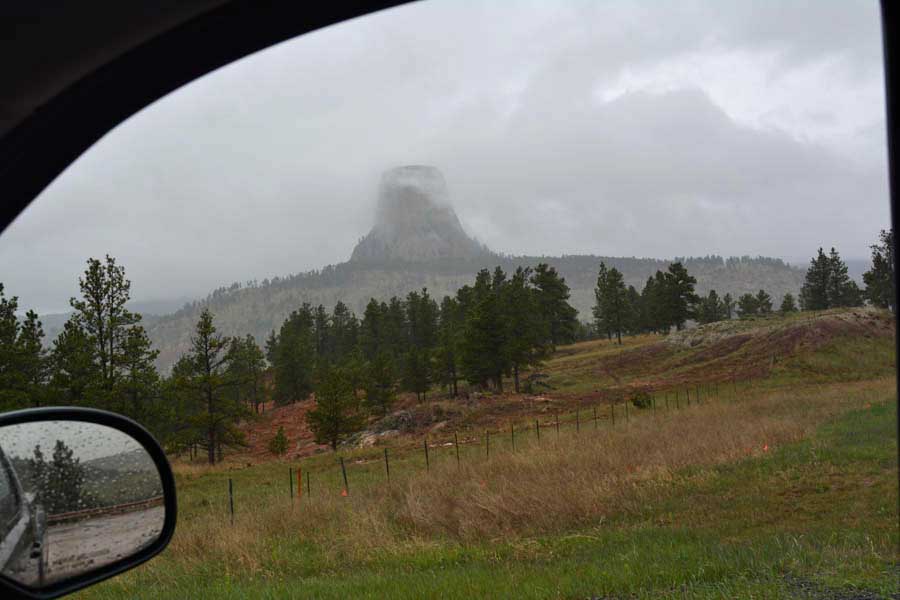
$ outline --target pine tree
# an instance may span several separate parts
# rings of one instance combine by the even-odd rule
[[[755,298],[756,302],[756,310],[758,315],[763,316],[771,314],[773,306],[772,305],[772,301],[770,295],[760,288]]]
[[[121,366],[123,359],[123,345],[127,337],[127,330],[141,320],[140,315],[131,312],[124,307],[130,299],[130,282],[125,276],[124,267],[117,265],[115,259],[106,254],[105,263],[91,257],[87,262],[88,267],[79,279],[81,299],[71,298],[70,303],[75,312],[72,318],[77,319],[95,346],[95,358],[98,363],[99,377],[98,388],[106,397],[99,400],[101,404],[114,404],[112,393],[121,375]]]
[[[359,401],[352,386],[341,368],[330,368],[323,373],[316,391],[316,407],[306,413],[306,420],[314,436],[316,443],[329,445],[335,452],[339,443],[348,436],[362,429],[366,420],[360,410]]]
[[[159,398],[159,376],[154,363],[160,351],[153,349],[144,327],[136,325],[126,330],[124,339],[121,346],[121,375],[116,384],[115,395],[119,411],[146,425],[148,421],[155,419],[153,403]]]
[[[861,305],[862,299],[860,291],[856,283],[850,279],[847,266],[840,257],[835,248],[832,248],[828,259],[829,272],[827,288],[828,307],[851,307]]]
[[[598,335],[606,335],[607,339],[612,339],[612,331],[610,327],[610,321],[605,312],[606,308],[605,299],[606,290],[608,285],[608,276],[609,272],[604,262],[601,261],[598,273],[597,282],[594,290],[595,302],[592,311],[595,329]]]
[[[19,367],[19,360],[17,342],[19,335],[20,324],[17,316],[18,306],[18,298],[14,296],[7,299],[4,293],[4,286],[0,282],[0,411],[11,410],[26,407],[21,390],[24,382]]]
[[[486,270],[482,270],[476,278],[476,285],[472,288],[473,304],[467,313],[460,353],[460,360],[463,374],[469,382],[484,386],[492,382],[498,391],[503,392],[502,376],[509,370],[507,350],[507,329],[504,319],[504,312],[498,290],[492,287],[490,275]]]
[[[832,267],[828,257],[820,246],[816,257],[812,259],[805,277],[805,281],[800,294],[800,303],[803,310],[821,310],[829,308],[829,283]]]
[[[50,385],[55,403],[69,405],[87,405],[101,379],[99,365],[96,359],[96,347],[78,319],[69,319],[64,325],[63,329],[54,341],[49,357],[51,368]]]
[[[694,316],[694,307],[699,299],[694,292],[695,278],[691,276],[681,262],[676,262],[669,265],[665,278],[665,290],[666,304],[670,321],[667,323],[675,326],[677,330],[682,330],[686,322]]]
[[[365,359],[370,361],[383,352],[387,352],[386,343],[385,322],[387,310],[387,305],[371,298],[366,306],[360,328],[359,339],[360,348]]]
[[[445,297],[441,302],[437,335],[437,347],[435,351],[435,365],[437,381],[448,388],[451,396],[455,398],[458,394],[457,384],[459,377],[459,351],[463,330],[463,325],[465,318],[460,304],[455,298]]]
[[[269,358],[274,374],[274,397],[276,404],[283,405],[305,400],[313,390],[313,383],[316,366],[316,340],[313,311],[309,304],[304,303],[299,310],[293,311],[282,325],[271,348]]]
[[[49,362],[46,350],[43,345],[44,332],[40,321],[35,311],[29,310],[26,314],[25,318],[21,325],[16,342],[16,351],[18,367],[21,377],[23,399],[27,406],[39,407],[47,403],[48,393]]]
[[[894,232],[891,228],[889,231],[881,230],[879,237],[879,243],[871,246],[872,254],[872,268],[863,274],[863,280],[866,286],[865,297],[875,306],[882,308],[888,308],[896,314],[895,285]]]
[[[643,323],[642,319],[643,311],[641,294],[637,291],[635,287],[630,285],[627,290],[626,297],[626,302],[628,307],[626,329],[630,334],[637,334],[643,332]]]
[[[365,403],[368,409],[374,413],[384,416],[388,413],[396,400],[395,387],[396,377],[390,355],[385,352],[381,352],[368,363],[366,375],[363,387],[365,392]]]
[[[279,426],[278,430],[275,436],[270,440],[268,448],[271,453],[277,456],[283,456],[287,451],[289,442],[284,430],[283,426]]]
[[[730,293],[726,293],[722,299],[723,319],[728,320],[732,320],[736,304],[733,298]]]
[[[609,338],[615,333],[618,343],[621,344],[621,332],[626,329],[631,319],[631,308],[629,304],[628,291],[625,286],[623,277],[619,271],[614,268],[607,270],[605,264],[601,263],[600,274],[595,292],[596,303],[595,308],[595,319],[599,316],[598,331],[606,331]]]
[[[720,300],[715,290],[710,290],[707,296],[701,299],[698,303],[696,311],[696,320],[702,324],[716,322],[726,318],[726,309],[724,301]]]
[[[254,413],[259,413],[260,405],[264,402],[263,375],[265,368],[265,357],[252,335],[248,334],[243,338],[232,338],[228,353],[228,374],[234,385],[230,391],[237,403],[246,403]]]
[[[530,282],[531,269],[519,267],[510,279],[504,282],[498,292],[505,312],[504,316],[507,358],[511,369],[516,393],[520,392],[520,374],[523,370],[541,363],[550,353],[548,341],[550,336],[548,331],[549,323],[539,315],[536,293]]]
[[[207,451],[207,459],[210,465],[221,459],[221,447],[226,446],[231,447],[244,445],[244,435],[235,425],[249,413],[244,405],[235,401],[229,391],[236,383],[228,374],[228,365],[230,340],[218,334],[210,311],[206,308],[202,311],[191,340],[191,350],[178,362],[173,370],[178,379],[177,384],[189,403],[194,404],[199,410],[194,411],[189,420],[199,446]]]
[[[794,297],[791,293],[786,293],[783,298],[780,307],[780,312],[785,315],[789,313],[797,311],[797,307],[795,302]]]
[[[759,315],[759,302],[758,297],[749,293],[739,296],[737,310],[739,318],[744,319],[753,317]]]
[[[570,290],[564,279],[559,275],[555,269],[544,263],[539,263],[531,277],[531,283],[535,287],[538,310],[539,314],[548,322],[549,343],[552,347],[571,342],[574,338],[575,331],[577,326],[577,310],[569,304]]]

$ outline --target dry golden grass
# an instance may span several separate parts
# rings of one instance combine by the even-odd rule
[[[549,430],[540,443],[522,440],[516,452],[494,452],[489,460],[471,458],[458,469],[454,461],[442,461],[428,472],[418,471],[396,479],[390,487],[374,479],[355,487],[349,498],[321,495],[303,499],[293,507],[282,499],[241,511],[232,527],[220,512],[199,515],[181,524],[166,557],[187,568],[213,560],[227,573],[267,575],[266,569],[279,570],[278,541],[296,537],[317,546],[317,552],[339,562],[343,558],[363,562],[374,548],[382,555],[405,555],[451,539],[463,542],[501,538],[512,539],[540,532],[561,531],[589,523],[597,524],[612,515],[637,511],[638,506],[652,496],[665,494],[692,466],[690,477],[704,477],[704,468],[764,452],[808,436],[815,427],[838,414],[883,399],[893,392],[893,377],[872,381],[814,386],[748,394],[735,402],[713,402],[669,413],[645,414],[613,429],[586,427],[577,436],[571,430],[558,438]],[[199,474],[205,467],[178,464],[180,474]],[[164,568],[164,561],[148,568]]]

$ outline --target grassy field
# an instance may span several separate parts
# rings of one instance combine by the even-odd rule
[[[345,451],[350,495],[342,497],[343,482],[333,454],[320,454],[300,461],[209,468],[178,463],[180,525],[172,544],[162,556],[130,573],[84,592],[83,598],[421,598],[425,597],[566,598],[899,598],[896,392],[892,336],[851,335],[840,332],[772,359],[748,341],[733,353],[709,352],[702,402],[664,410],[665,392],[700,384],[693,378],[705,348],[659,348],[659,338],[631,338],[623,349],[597,342],[562,349],[546,368],[557,385],[557,404],[523,407],[523,414],[504,412],[508,422],[494,421],[489,456],[481,429],[463,429],[458,465],[451,430],[430,431],[429,469],[425,469],[424,448],[409,437],[390,449],[391,479],[387,481],[382,447]],[[634,386],[649,383],[657,399],[657,410],[631,408],[627,422],[620,404],[615,426],[606,412],[595,423],[590,409],[597,388]],[[300,465],[310,476],[310,493],[290,502],[287,471]],[[729,366],[742,364],[760,376],[729,385]],[[235,525],[229,525],[227,478],[235,481]],[[611,381],[600,382],[611,365],[621,365]],[[539,440],[529,410],[543,423]],[[555,429],[555,411],[562,411],[560,434]],[[638,361],[621,358],[631,352],[644,352]],[[578,432],[571,409],[580,405]],[[508,423],[518,428],[514,447]]]

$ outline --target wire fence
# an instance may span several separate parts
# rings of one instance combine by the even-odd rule
[[[491,460],[505,452],[517,452],[529,444],[540,444],[550,436],[557,440],[566,435],[576,436],[611,428],[626,428],[637,419],[655,418],[715,401],[733,401],[738,399],[739,391],[746,392],[754,388],[751,377],[739,381],[732,377],[730,380],[688,385],[648,393],[639,400],[618,398],[580,405],[573,411],[552,413],[528,422],[510,422],[507,428],[486,428],[480,433],[454,431],[444,437],[424,436],[418,451],[415,446],[385,446],[380,454],[353,462],[340,455],[336,457],[332,468],[312,468],[302,463],[287,466],[287,481],[275,482],[276,486],[284,486],[284,494],[292,504],[313,496],[350,497],[355,469],[365,468],[365,483],[378,482],[372,468],[375,461],[382,462],[380,482],[390,487],[392,480],[392,465],[397,478],[395,454],[399,454],[406,474],[432,470],[436,460],[453,461],[460,468],[466,461]],[[234,525],[235,505],[235,482],[228,477],[227,497],[230,522]],[[440,450],[449,450],[449,458],[445,451],[442,459]],[[334,486],[336,478],[340,487]]]

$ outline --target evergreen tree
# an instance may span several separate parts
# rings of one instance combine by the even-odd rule
[[[595,295],[596,302],[594,312],[598,331],[605,331],[609,339],[615,333],[618,343],[621,344],[621,333],[627,328],[630,321],[632,308],[629,303],[628,291],[625,286],[623,277],[616,268],[607,269],[604,263],[601,263]]]
[[[797,307],[795,302],[794,297],[791,293],[786,293],[783,298],[780,308],[780,312],[785,315],[789,313],[797,311]]]
[[[305,400],[313,390],[313,383],[316,366],[316,338],[313,311],[309,304],[304,303],[299,310],[293,311],[282,325],[270,350],[269,360],[274,374],[274,397],[276,404],[283,405]]]
[[[850,279],[847,266],[840,257],[835,248],[832,248],[828,258],[829,272],[827,291],[828,303],[829,307],[853,307],[862,305],[862,295],[856,283]]]
[[[212,313],[207,309],[203,309],[194,334],[191,338],[191,349],[176,365],[174,372],[178,378],[178,386],[189,402],[200,408],[194,411],[190,419],[190,426],[195,432],[198,445],[206,450],[209,465],[221,460],[221,448],[244,445],[244,435],[235,425],[249,413],[243,404],[235,401],[229,391],[236,383],[228,374],[228,367],[230,340],[216,333]]]
[[[37,407],[47,403],[48,391],[47,387],[49,372],[49,360],[42,341],[44,336],[42,325],[34,311],[30,310],[26,314],[25,318],[21,325],[16,342],[16,356],[21,379],[23,399],[26,406]]]
[[[829,298],[829,283],[832,267],[828,257],[820,246],[817,256],[811,260],[800,295],[800,303],[803,310],[822,310],[830,307]]]
[[[0,410],[4,411],[26,407],[25,400],[22,393],[23,381],[22,374],[19,368],[18,341],[20,325],[17,315],[18,305],[18,298],[14,296],[7,299],[4,293],[4,286],[0,282]]]
[[[47,462],[39,444],[33,450],[33,457],[28,459],[29,470],[36,495],[35,499],[49,515],[59,514],[93,507],[96,499],[85,490],[85,470],[79,458],[74,457],[74,451],[61,440],[56,440],[51,460]]]
[[[740,318],[744,319],[753,317],[759,315],[759,302],[758,297],[749,293],[747,293],[740,296],[738,300],[737,311]]]
[[[64,325],[63,329],[54,341],[50,354],[51,375],[50,386],[57,404],[85,406],[91,404],[94,390],[101,380],[99,364],[96,358],[96,347],[78,319],[69,319]]]
[[[727,320],[731,320],[733,316],[735,310],[736,304],[733,298],[730,293],[726,293],[722,299],[723,319]]]
[[[402,378],[405,389],[416,393],[417,399],[423,400],[430,386],[433,373],[432,356],[436,343],[438,320],[438,306],[425,289],[419,292],[410,292],[404,305],[406,314],[404,319],[407,329],[406,353],[402,365],[403,370]]]
[[[359,332],[359,323],[356,317],[343,302],[338,301],[334,308],[330,319],[331,327],[331,342],[329,350],[331,355],[331,359],[338,364],[342,364],[350,358],[357,348]]]
[[[531,269],[519,267],[509,280],[500,284],[495,276],[495,285],[501,285],[499,293],[505,313],[503,317],[506,327],[506,351],[513,377],[515,392],[520,392],[520,371],[537,365],[550,354],[549,342],[548,321],[542,318],[538,311],[536,292],[530,283]]]
[[[325,370],[316,391],[316,407],[306,413],[306,419],[317,443],[330,445],[335,452],[338,444],[348,436],[362,429],[366,420],[360,410],[359,401],[352,386],[340,367]]]
[[[464,315],[460,304],[456,299],[445,296],[441,303],[437,335],[437,347],[435,351],[435,365],[437,381],[448,388],[451,396],[455,398],[458,394],[457,386],[459,375],[459,347],[463,331]]]
[[[895,287],[894,233],[891,229],[887,231],[881,230],[879,237],[879,243],[871,246],[872,254],[872,268],[863,274],[863,280],[866,286],[865,297],[875,306],[882,308],[888,308],[896,314]]]
[[[271,453],[277,456],[282,456],[288,451],[289,442],[285,433],[283,426],[279,426],[278,430],[275,436],[270,440],[268,448]]]
[[[701,299],[698,303],[696,311],[696,320],[702,324],[716,322],[726,318],[726,311],[725,302],[719,299],[717,292],[714,290],[710,290],[707,296]]]
[[[626,331],[632,334],[637,334],[643,332],[643,323],[642,319],[643,311],[641,294],[637,291],[635,287],[630,285],[627,290],[626,295],[626,305],[628,308],[627,314],[628,318],[626,324]]]
[[[394,367],[389,354],[382,352],[369,362],[364,385],[366,407],[372,412],[384,416],[388,413],[396,400]]]
[[[549,345],[555,347],[561,344],[569,343],[573,340],[577,324],[577,310],[569,304],[570,290],[564,279],[551,267],[544,263],[539,263],[531,277],[531,282],[536,290],[536,299],[539,313],[548,323]]]
[[[771,314],[773,306],[772,305],[772,301],[770,295],[760,288],[756,296],[756,310],[758,315],[763,316]]]
[[[121,377],[116,381],[115,396],[119,411],[146,425],[156,419],[154,403],[159,399],[159,376],[154,363],[160,351],[153,349],[144,327],[136,325],[127,329],[121,347]]]
[[[594,290],[595,302],[592,311],[595,329],[598,335],[606,335],[607,339],[612,340],[612,331],[610,327],[610,321],[605,312],[605,295],[608,284],[608,276],[609,272],[604,262],[601,261],[598,273],[597,282]]]
[[[387,352],[385,324],[387,309],[387,305],[371,298],[366,306],[360,328],[359,338],[360,348],[365,359],[370,361],[383,352]]]
[[[236,402],[245,403],[257,414],[260,410],[261,404],[265,401],[263,385],[263,375],[265,368],[265,359],[263,353],[252,336],[248,334],[243,338],[233,338],[228,351],[229,355],[227,361],[229,378],[235,383],[231,391]]]
[[[694,292],[695,278],[691,276],[681,262],[676,262],[669,265],[665,278],[665,288],[666,305],[670,321],[667,323],[675,326],[677,330],[683,329],[686,321],[694,317],[694,307],[699,299]]]
[[[106,398],[97,398],[100,404],[114,404],[112,393],[121,375],[124,347],[128,329],[138,323],[142,317],[127,310],[125,306],[130,299],[130,282],[125,276],[124,267],[117,265],[115,259],[107,255],[104,262],[93,258],[87,260],[88,267],[79,279],[80,299],[72,298],[69,303],[75,311],[72,318],[77,319],[95,347],[94,356],[98,364],[99,380],[97,387]]]
[[[464,335],[460,350],[462,372],[469,382],[484,386],[492,382],[501,393],[503,389],[502,377],[509,369],[507,350],[507,329],[504,322],[504,312],[498,290],[492,288],[490,275],[486,270],[481,270],[472,291],[474,305],[469,309],[464,327]]]

